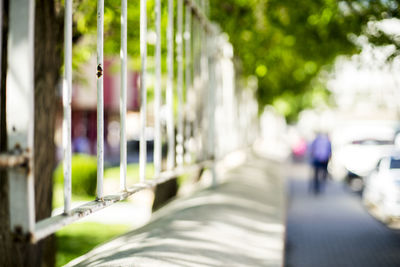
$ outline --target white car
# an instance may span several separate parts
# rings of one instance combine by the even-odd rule
[[[400,218],[400,153],[399,155],[384,157],[379,161],[375,170],[366,178],[364,191],[363,194],[363,202],[368,206],[376,209],[380,218],[386,220],[396,218]]]
[[[363,190],[365,177],[369,175],[374,169],[380,158],[391,155],[395,149],[394,140],[396,131],[394,126],[377,124],[365,124],[356,123],[346,127],[338,127],[332,134],[332,155],[329,166],[329,172],[335,180],[346,181],[352,190],[360,192]]]

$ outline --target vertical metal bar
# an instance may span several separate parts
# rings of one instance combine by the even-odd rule
[[[71,208],[71,156],[72,152],[71,135],[71,109],[72,87],[72,0],[65,0],[64,45],[64,70],[63,93],[64,118],[63,119],[63,138],[64,160],[63,164],[64,172],[64,213],[69,215]]]
[[[205,86],[206,95],[205,96],[206,101],[207,130],[206,138],[207,154],[207,159],[212,159],[213,142],[212,138],[213,124],[214,115],[213,117],[213,101],[214,79],[215,79],[213,71],[215,71],[213,67],[214,60],[213,56],[214,50],[213,43],[215,36],[210,37],[207,32],[204,32],[204,39],[205,37],[204,43],[205,47],[204,52],[205,67],[204,65],[205,70],[205,74],[207,78]],[[205,4],[205,1],[202,2]]]
[[[198,91],[198,100],[197,121],[198,132],[197,155],[197,161],[201,161],[205,159],[204,142],[204,133],[205,129],[204,125],[205,121],[204,112],[205,114],[204,103],[204,77],[203,72],[204,74],[203,63],[203,46],[202,25],[200,21],[198,21],[198,27],[197,31],[198,37]]]
[[[126,182],[127,168],[127,150],[126,127],[126,114],[127,106],[126,102],[127,94],[127,0],[121,0],[121,47],[120,51],[121,63],[121,80],[120,103],[120,190],[126,190],[127,186]]]
[[[206,0],[205,3],[205,12],[204,12],[207,18],[208,17],[210,16],[210,4],[209,0]]]
[[[202,160],[206,159],[209,155],[209,148],[207,144],[208,142],[208,138],[207,136],[210,130],[207,124],[208,122],[208,112],[210,107],[208,101],[208,90],[209,90],[208,86],[209,82],[208,71],[208,62],[207,39],[207,35],[204,28],[202,24],[200,24],[200,42],[201,46],[200,51],[200,63],[201,87],[202,115],[201,130],[202,134],[201,139],[201,146],[202,144],[201,150]]]
[[[209,51],[207,57],[208,79],[208,104],[208,130],[209,128],[208,137],[208,156],[213,162],[211,169],[212,171],[212,176],[213,186],[217,185],[217,176],[215,162],[216,143],[215,140],[215,125],[216,97],[217,86],[216,81],[216,58],[217,54],[216,45],[216,35],[211,35],[206,39],[207,51]]]
[[[192,63],[191,40],[191,33],[192,29],[191,18],[192,11],[190,6],[187,4],[185,15],[185,31],[184,35],[185,43],[185,75],[186,97],[186,105],[185,109],[186,115],[185,138],[186,142],[185,143],[185,149],[186,153],[185,158],[185,162],[190,162],[189,146],[189,142],[191,131],[191,126],[190,124],[191,120],[190,107],[191,99],[190,99],[192,91]]]
[[[168,143],[167,166],[167,170],[173,170],[175,163],[175,153],[174,130],[173,105],[173,93],[174,71],[174,64],[173,60],[174,50],[173,44],[174,26],[174,4],[173,0],[168,0],[168,14],[167,37],[167,65],[168,75],[166,93],[167,115],[167,127]]]
[[[199,113],[201,101],[200,97],[201,87],[201,79],[200,71],[201,73],[200,62],[200,26],[199,21],[195,18],[193,28],[193,40],[194,60],[192,64],[194,72],[193,89],[195,98],[194,105],[194,122],[193,126],[195,145],[195,149],[194,153],[195,155],[195,160],[198,161],[199,157],[201,142],[200,144],[201,138],[201,132],[200,121],[201,117]]]
[[[154,158],[154,162],[155,176],[157,177],[161,172],[161,158],[162,154],[161,147],[161,123],[160,119],[161,97],[161,37],[161,0],[156,0],[155,8],[156,18],[156,33],[157,37],[156,42],[155,61],[156,68],[155,91],[154,116],[155,121],[154,148],[154,152],[153,156]]]
[[[176,36],[177,52],[177,84],[178,104],[177,108],[178,114],[177,130],[176,143],[177,141],[176,150],[176,161],[178,166],[183,166],[183,140],[184,142],[183,133],[183,74],[183,35],[182,37],[183,31],[183,0],[178,0],[177,11],[177,32]]]
[[[196,160],[199,161],[203,160],[204,151],[203,150],[203,139],[204,129],[203,125],[204,121],[204,111],[203,107],[204,103],[203,86],[202,51],[202,33],[201,35],[202,28],[201,24],[199,20],[197,20],[197,42],[196,40],[197,46],[197,58],[198,62],[197,66],[198,70],[197,85],[197,100],[196,107],[197,105],[196,121],[197,125],[196,126],[197,129]]]
[[[199,131],[198,152],[199,160],[203,160],[205,159],[204,154],[205,156],[204,145],[204,136],[205,128],[206,128],[204,124],[207,117],[204,116],[205,111],[204,104],[204,84],[205,80],[204,80],[203,47],[202,23],[199,20],[198,29],[198,47],[199,67],[198,65],[199,71],[199,78],[198,76],[199,84],[199,103],[200,107],[198,111],[198,115],[200,119],[198,123]]]
[[[35,221],[34,180],[33,160],[34,136],[34,23],[34,6],[35,1],[27,0],[10,0],[9,20],[7,84],[6,89],[6,114],[8,142],[8,150],[17,153],[27,153],[29,157],[29,162],[27,168],[22,170],[14,169],[9,170],[8,174],[9,180],[9,192],[10,226],[13,231],[26,233],[33,232]]]
[[[104,158],[104,111],[103,78],[103,70],[104,66],[103,61],[103,42],[104,20],[104,0],[98,0],[97,5],[97,200],[103,200],[103,180]]]
[[[147,155],[146,146],[146,110],[147,102],[146,73],[147,41],[147,0],[140,0],[140,44],[141,66],[141,92],[140,115],[140,143],[139,168],[140,168],[139,172],[140,181],[143,182],[145,181],[146,159]]]

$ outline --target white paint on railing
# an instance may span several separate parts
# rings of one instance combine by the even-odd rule
[[[145,180],[146,160],[147,155],[146,142],[147,144],[146,135],[146,115],[147,99],[146,76],[146,71],[147,66],[146,62],[147,58],[147,0],[140,0],[140,45],[141,65],[141,69],[140,90],[141,94],[140,111],[140,137],[139,174],[140,182],[144,182]]]
[[[177,124],[176,147],[176,160],[178,167],[182,166],[183,162],[183,154],[184,150],[183,145],[184,138],[183,131],[184,130],[183,113],[184,104],[183,103],[183,0],[178,0],[177,7],[177,31],[176,35],[177,55],[176,62],[177,60],[177,90],[178,102],[177,111],[178,115]]]
[[[168,143],[167,166],[167,170],[173,170],[175,163],[175,143],[174,141],[175,137],[174,120],[173,100],[174,74],[174,63],[173,59],[174,51],[174,42],[173,38],[174,34],[174,0],[168,0],[168,14],[167,37],[167,67],[168,75],[167,79],[166,98],[167,111],[166,118]]]
[[[193,41],[193,76],[194,74],[193,81],[193,104],[192,102],[193,108],[193,133],[194,145],[192,153],[193,153],[195,161],[199,161],[199,153],[201,145],[201,135],[200,130],[201,118],[199,112],[201,101],[200,93],[201,89],[200,70],[200,22],[194,16],[193,23],[193,31],[192,35]]]
[[[78,207],[71,210],[71,215],[67,216],[63,215],[58,215],[39,221],[35,226],[35,230],[32,236],[32,241],[36,242],[55,232],[65,226],[70,224],[95,212],[103,209],[115,203],[125,200],[132,195],[145,189],[153,188],[156,186],[185,173],[194,172],[198,172],[200,169],[210,167],[213,163],[209,161],[205,161],[200,164],[195,164],[171,171],[161,172],[159,176],[152,180],[146,180],[145,182],[136,184],[124,191],[118,192],[112,195],[104,196],[103,201],[96,201],[88,202]]]
[[[191,36],[192,28],[192,11],[189,5],[186,5],[185,16],[185,30],[184,34],[185,46],[185,86],[186,90],[185,113],[186,118],[185,133],[185,140],[184,144],[185,152],[185,162],[190,164],[191,158],[190,150],[191,128],[191,122],[193,121],[191,107],[193,107],[192,93],[192,83],[193,85],[192,78],[192,40]]]
[[[162,150],[161,137],[161,122],[160,118],[161,100],[161,42],[161,0],[156,0],[155,8],[156,18],[156,32],[157,40],[156,38],[155,65],[155,84],[154,88],[155,92],[154,107],[154,153],[153,151],[154,164],[155,176],[158,177],[161,171]]]
[[[121,79],[120,102],[120,190],[126,190],[127,186],[126,182],[127,170],[127,149],[126,126],[127,98],[127,0],[121,0],[121,47],[120,51],[121,65]]]
[[[201,160],[208,159],[210,156],[208,142],[208,135],[210,130],[209,123],[209,118],[208,114],[209,114],[210,105],[204,104],[209,101],[208,97],[209,91],[209,78],[208,49],[207,43],[208,39],[207,33],[205,29],[201,27],[200,30],[200,45],[201,43],[200,52],[200,69],[201,91],[201,96],[202,106],[205,106],[202,110],[202,115],[201,128],[203,129],[201,139],[201,151],[200,149],[201,156]]]
[[[64,69],[63,92],[63,117],[63,143],[64,157],[63,161],[64,187],[64,213],[69,215],[71,207],[71,167],[72,147],[71,124],[71,110],[72,88],[72,0],[65,0],[64,34]]]
[[[104,160],[104,111],[103,78],[104,73],[103,54],[103,50],[104,12],[104,0],[98,0],[97,5],[97,200],[103,200],[103,182]]]
[[[184,0],[186,5],[190,7],[192,11],[192,12],[195,16],[195,17],[203,29],[208,32],[211,33],[217,34],[218,32],[212,25],[206,16],[201,8],[201,2],[200,5],[196,2],[192,0]]]
[[[17,233],[32,233],[34,229],[35,221],[34,176],[33,156],[34,142],[34,28],[34,16],[35,2],[30,0],[14,0],[9,2],[9,27],[7,64],[6,105],[7,137],[7,147],[9,151],[15,154],[22,153],[26,153],[29,159],[28,165],[22,169],[9,169],[8,173],[9,183],[9,201],[10,223],[11,229]]]
[[[209,127],[207,140],[208,142],[208,159],[215,160],[216,151],[215,132],[215,123],[216,99],[217,86],[216,75],[217,67],[216,69],[217,55],[216,42],[217,36],[212,36],[212,38],[207,38],[206,42],[208,54],[208,89],[208,123],[208,127]],[[217,176],[215,162],[211,168],[212,176],[213,186],[217,186]]]

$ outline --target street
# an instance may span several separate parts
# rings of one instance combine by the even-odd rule
[[[304,164],[290,164],[287,173],[288,207],[285,267],[357,267],[400,266],[400,232],[393,231],[371,216],[362,205],[360,196],[352,192],[342,183],[329,180],[324,191],[319,195],[312,195],[309,190],[309,180],[312,173],[308,166]]]

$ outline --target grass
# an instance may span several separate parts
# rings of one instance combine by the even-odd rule
[[[86,222],[84,223],[74,223],[64,228],[56,233],[57,241],[57,245],[56,266],[62,266],[74,259],[88,252],[95,247],[107,241],[128,231],[130,226],[124,225],[113,225],[90,222]],[[127,181],[129,186],[139,181],[139,164],[129,164],[127,167]],[[62,183],[56,182],[54,186],[54,193],[53,206],[58,207],[63,206],[63,187]],[[105,170],[104,174],[105,180],[112,180],[119,183],[120,171],[119,167],[113,167]],[[92,201],[93,197],[85,195],[77,195],[73,194],[73,201]],[[147,164],[146,169],[146,179],[152,179],[154,175],[154,168],[152,164]],[[180,185],[191,176],[188,173],[178,177],[178,184]]]
[[[62,266],[74,259],[88,252],[92,249],[100,244],[110,240],[115,237],[129,231],[129,226],[125,225],[113,225],[90,222],[86,222],[84,223],[74,223],[64,228],[56,233],[57,243],[56,266]],[[63,184],[61,179],[55,179],[53,199],[53,207],[55,208],[63,206]],[[139,164],[129,164],[127,167],[127,180],[129,186],[139,181]],[[114,167],[108,168],[104,171],[104,178],[119,183],[120,171],[120,167]],[[84,194],[72,194],[72,201],[93,201],[95,197]],[[154,174],[154,169],[152,164],[146,164],[146,178],[151,179]]]
[[[55,179],[53,190],[54,190],[53,197],[53,208],[61,208],[64,204],[64,199],[62,175],[62,166],[56,171],[60,173],[55,174],[57,177],[60,176],[62,177]],[[127,164],[127,182],[128,186],[132,185],[139,182],[139,166],[137,163]],[[108,168],[104,170],[104,180],[112,180],[116,182],[114,183],[119,183],[120,175],[120,166]],[[95,196],[91,196],[86,194],[76,194],[72,189],[72,202],[87,202],[95,200]],[[154,175],[154,169],[153,164],[148,163],[150,164],[146,164],[146,179],[152,179]],[[77,179],[73,177],[74,183]]]
[[[57,243],[56,266],[62,266],[66,264],[70,261],[88,252],[98,245],[124,233],[129,230],[129,226],[125,225],[113,225],[88,222],[83,223],[76,223],[66,227],[63,229],[57,232]]]
[[[139,165],[138,163],[134,163],[132,164],[128,164],[127,167],[127,178],[128,186],[135,183],[139,182]],[[104,172],[104,178],[107,179],[114,179],[119,182],[120,176],[120,168],[119,166],[117,167],[107,168]],[[153,164],[149,163],[147,165],[146,163],[146,168],[145,173],[146,179],[152,179],[154,175],[154,168]]]
[[[53,209],[63,207],[64,205],[64,198],[63,185],[61,184],[54,184],[53,189]],[[72,194],[72,201],[75,202],[89,202],[95,200],[95,197],[91,196],[83,195]]]

